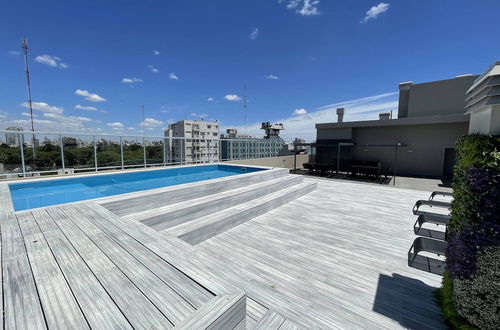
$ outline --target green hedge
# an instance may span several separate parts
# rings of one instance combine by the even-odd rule
[[[446,271],[443,276],[443,280],[442,287],[435,292],[435,296],[439,305],[441,306],[442,314],[446,322],[452,329],[469,330],[477,329],[469,323],[462,317],[458,313],[453,300],[453,281]]]
[[[455,301],[458,313],[467,317],[467,320],[481,329],[498,329],[500,326],[500,247],[497,246],[488,248],[479,254],[477,261],[477,272],[471,279],[455,279],[453,282],[453,301]]]
[[[443,279],[443,286],[436,294],[442,309],[444,317],[453,329],[497,329],[500,322],[500,249],[500,215],[498,202],[500,194],[500,136],[469,135],[461,138],[456,144],[457,156],[452,186],[454,199],[452,203],[451,213],[452,217],[448,226],[447,269]]]
[[[496,137],[485,135],[467,135],[460,138],[456,145],[456,149],[457,153],[452,186],[453,188],[454,200],[452,203],[452,218],[448,226],[448,233],[451,235],[461,230],[468,223],[475,222],[477,215],[477,209],[475,197],[471,190],[471,187],[468,181],[468,171],[471,167],[500,169],[500,137]]]

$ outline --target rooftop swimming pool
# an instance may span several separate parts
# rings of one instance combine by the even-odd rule
[[[92,175],[62,179],[55,179],[9,184],[13,204],[16,211],[85,200],[122,194],[194,182],[242,174],[265,170],[260,168],[226,165],[205,165],[165,169],[101,175]]]

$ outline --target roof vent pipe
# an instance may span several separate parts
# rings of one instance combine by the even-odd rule
[[[344,108],[337,108],[336,112],[337,112],[338,119],[338,123],[342,123],[343,122],[344,112]]]

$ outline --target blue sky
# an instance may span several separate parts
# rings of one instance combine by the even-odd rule
[[[376,119],[378,112],[397,109],[398,83],[404,81],[422,82],[450,78],[460,74],[482,72],[494,61],[500,59],[499,24],[500,1],[420,0],[381,1],[291,0],[214,0],[152,1],[148,0],[98,1],[29,1],[3,1],[0,5],[0,127],[28,124],[24,103],[27,99],[20,37],[26,35],[29,43],[33,98],[37,105],[35,129],[87,132],[122,132],[128,134],[139,134],[144,126],[149,134],[159,134],[169,122],[187,118],[218,119],[223,127],[243,127],[243,85],[247,83],[248,105],[247,121],[249,133],[259,134],[258,123],[264,121],[285,122],[284,136],[288,139],[296,137],[315,138],[314,122],[335,121],[335,108],[341,102],[346,108],[346,120]],[[146,122],[142,124],[141,104],[145,107]]]

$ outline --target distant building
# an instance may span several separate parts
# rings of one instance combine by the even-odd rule
[[[20,132],[24,129],[20,127],[9,127],[5,129],[12,132],[13,130],[13,133],[5,133],[5,138],[6,144],[12,147],[16,147],[20,145],[20,137],[22,142],[22,135],[14,132]]]
[[[76,138],[72,137],[63,137],[62,141],[63,143],[64,148],[76,148],[78,147],[78,143]],[[100,142],[99,140],[98,144]]]
[[[478,76],[466,75],[445,80],[415,84],[411,81],[399,84],[399,95],[398,118],[393,120],[390,113],[382,113],[379,120],[343,122],[343,110],[338,112],[339,121],[331,123],[317,123],[316,161],[320,163],[336,163],[340,154],[340,165],[344,160],[347,164],[352,161],[380,161],[381,166],[392,173],[396,167],[399,175],[435,177],[451,176],[455,159],[455,143],[462,136],[468,133],[469,117],[465,110],[465,93],[471,87]]]
[[[268,123],[263,123],[261,128],[265,130],[265,134],[264,138],[260,138],[238,134],[236,129],[227,129],[226,134],[221,134],[221,155],[223,160],[234,160],[252,158],[265,158],[291,154],[284,141],[279,137],[279,132],[284,129],[283,124],[272,124]]]
[[[216,121],[190,120],[183,120],[172,124],[165,131],[165,137],[170,138],[167,143],[167,161],[176,163],[185,162],[189,163],[206,162],[215,162],[219,160],[219,123]],[[176,139],[174,138],[186,138],[184,139]]]

